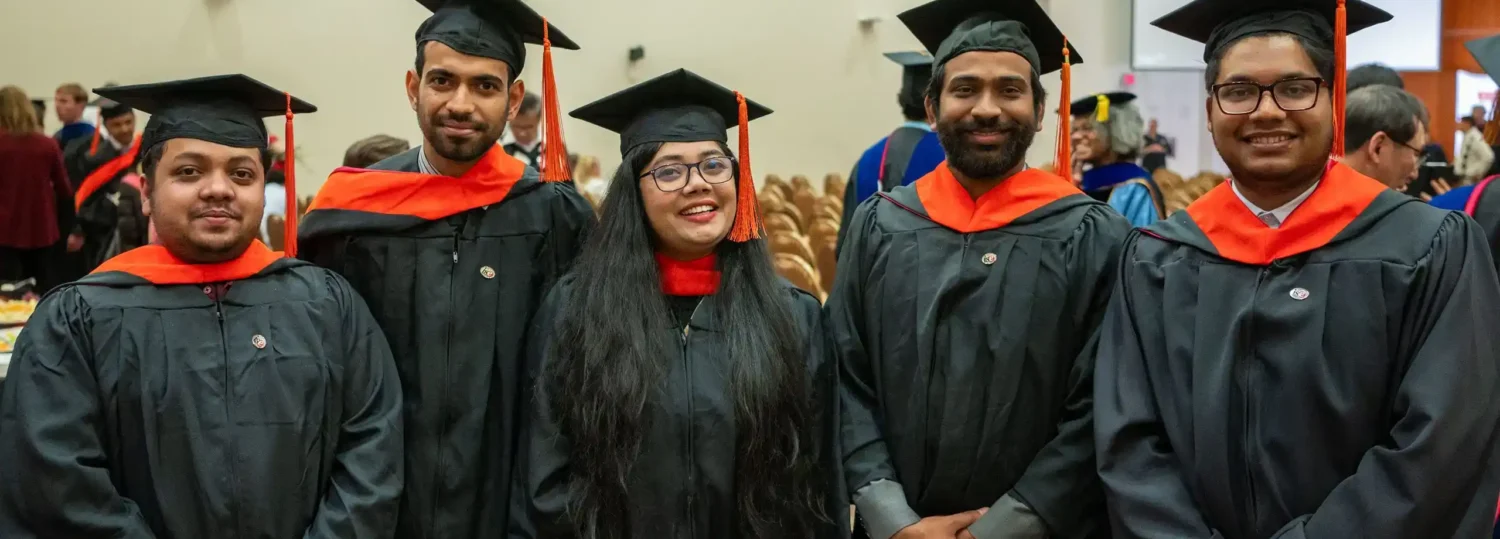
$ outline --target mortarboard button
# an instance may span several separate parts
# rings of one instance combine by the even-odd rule
[[[494,269],[489,266],[482,266],[480,269],[480,273],[483,278],[488,279],[493,279],[496,275]]]
[[[982,256],[981,261],[984,265],[993,265],[997,260],[997,255],[993,253],[987,253]]]
[[[267,343],[266,339],[260,334],[252,335],[251,343],[255,348],[260,349],[264,349]]]
[[[1310,296],[1310,292],[1304,288],[1298,287],[1292,289],[1289,294],[1292,299],[1300,301],[1308,299]]]

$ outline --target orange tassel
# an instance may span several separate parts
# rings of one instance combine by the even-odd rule
[[[545,145],[542,158],[542,180],[549,182],[571,181],[571,172],[568,168],[568,155],[564,141],[552,59],[552,48],[548,22],[543,17],[543,83],[545,126]]]
[[[286,256],[295,258],[297,249],[297,232],[298,210],[295,174],[295,147],[292,96],[286,92],[286,121],[285,130],[286,142],[285,154],[286,158],[284,171],[286,204],[284,238],[283,243]]]
[[[1071,119],[1069,109],[1071,101],[1071,69],[1070,54],[1066,37],[1064,37],[1063,58],[1061,77],[1059,120],[1059,130],[1056,149],[1056,174],[1072,182],[1071,159]]]
[[[1345,133],[1345,120],[1347,43],[1347,19],[1346,0],[1338,0],[1335,21],[1335,55],[1334,78],[1332,93],[1332,104],[1334,117],[1333,124],[1334,133],[1332,147],[1332,152],[1335,157],[1344,157]]]
[[[741,93],[735,92],[738,105],[739,152],[739,174],[737,190],[737,211],[733,227],[728,239],[735,242],[744,242],[761,237],[760,230],[762,226],[751,168],[751,160],[748,127],[749,119],[747,101]]]

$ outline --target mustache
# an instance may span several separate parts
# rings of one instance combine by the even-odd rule
[[[953,124],[954,131],[960,134],[965,134],[982,131],[989,132],[995,132],[1014,135],[1020,133],[1025,127],[1021,123],[1001,117],[985,118],[968,117]]]
[[[441,113],[437,117],[437,125],[442,126],[472,129],[483,132],[489,130],[489,124],[482,121],[478,121],[472,114],[463,114]]]
[[[237,219],[242,217],[242,213],[230,206],[206,206],[194,208],[191,212],[191,216],[195,218],[205,217],[211,215],[223,215]]]

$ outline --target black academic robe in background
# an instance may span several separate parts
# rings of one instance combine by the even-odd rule
[[[691,320],[689,332],[674,320],[661,320],[661,331],[682,343],[680,353],[673,356],[657,397],[647,404],[644,421],[647,426],[627,484],[631,539],[741,539],[734,527],[738,517],[734,478],[738,443],[733,399],[728,386],[733,366],[726,363],[724,329],[713,295],[699,298],[669,298],[682,320]],[[825,351],[819,301],[808,293],[782,281],[798,330],[807,337],[806,354],[809,392],[821,425],[818,440],[820,481],[826,488],[827,521],[815,538],[819,539],[847,538],[848,500],[842,488],[837,443],[838,398],[835,366]],[[565,513],[570,500],[568,480],[573,463],[571,442],[559,431],[544,387],[539,389],[531,426],[527,487],[537,536],[546,539],[577,538]],[[528,354],[535,374],[544,368],[558,314],[575,291],[567,279],[552,292],[538,315]]]
[[[830,334],[842,368],[844,465],[848,488],[860,506],[861,522],[878,539],[908,523],[893,517],[911,510],[921,517],[947,515],[994,506],[977,527],[993,532],[1031,527],[1039,517],[1053,538],[1094,538],[1104,534],[1102,494],[1094,469],[1091,421],[1094,335],[1111,290],[1119,248],[1130,227],[1116,211],[1073,188],[1070,181],[1033,169],[1004,180],[1003,186],[1017,187],[1040,182],[1053,186],[1050,198],[994,202],[1012,213],[995,226],[965,234],[937,222],[918,189],[941,174],[968,200],[944,165],[914,184],[872,197],[854,215],[826,310]]]
[[[132,274],[105,271],[59,288],[43,300],[25,328],[12,358],[0,407],[0,536],[9,539],[213,539],[391,538],[402,481],[401,399],[393,359],[363,301],[336,274],[299,261],[282,258],[251,276],[228,283],[156,285]]]
[[[120,181],[133,167],[118,173],[101,187],[86,195],[77,209],[74,230],[62,231],[64,236],[72,232],[82,233],[85,241],[81,251],[70,254],[72,270],[75,274],[69,280],[86,274],[112,256],[149,243],[149,224],[143,213],[142,192]],[[75,140],[65,152],[64,163],[76,196],[86,178],[96,170],[125,153],[102,139],[93,154],[89,153],[92,137]]]
[[[1480,225],[1484,232],[1497,266],[1497,271],[1500,271],[1500,177],[1484,182],[1474,188],[1483,190],[1472,195],[1478,197],[1473,209],[1472,218]]]
[[[406,406],[406,488],[396,536],[406,539],[498,538],[519,532],[509,530],[513,466],[522,446],[520,426],[530,394],[522,354],[528,328],[547,288],[566,270],[578,252],[584,229],[592,224],[593,210],[570,183],[545,183],[529,167],[500,202],[432,220],[412,216],[312,207],[299,228],[299,256],[341,273],[366,300],[388,339],[397,360]],[[373,165],[374,170],[416,173],[419,147]]]
[[[1500,288],[1482,230],[1462,214],[1432,208],[1337,164],[1278,231],[1268,231],[1224,184],[1183,211],[1129,238],[1115,295],[1101,331],[1095,400],[1099,464],[1117,537],[1222,537],[1226,539],[1380,538],[1488,538],[1500,489],[1496,434],[1500,432],[1500,310]]]

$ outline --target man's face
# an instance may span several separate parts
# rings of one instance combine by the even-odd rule
[[[1377,166],[1373,167],[1377,173],[1376,179],[1396,190],[1404,191],[1409,183],[1417,178],[1423,155],[1422,149],[1428,142],[1427,128],[1418,121],[1418,132],[1408,141],[1397,141],[1384,132],[1379,133],[1371,140],[1371,145],[1378,158],[1375,162]]]
[[[541,121],[541,114],[539,110],[530,114],[518,113],[510,123],[510,131],[516,142],[522,145],[527,146],[534,144],[538,137],[539,125]]]
[[[1039,114],[1034,102],[1034,89],[1031,85],[1031,65],[1021,56],[1010,52],[975,51],[961,54],[948,61],[940,99],[936,102],[930,98],[926,103],[929,122],[935,125],[950,165],[958,172],[972,180],[995,180],[1003,178],[1023,163],[1026,152],[1040,127]]]
[[[1471,113],[1472,117],[1476,119],[1479,122],[1483,122],[1483,120],[1486,116],[1486,109],[1482,106],[1477,105],[1472,108]]]
[[[1084,163],[1100,164],[1112,155],[1109,148],[1110,140],[1106,131],[1098,124],[1093,117],[1080,116],[1073,119],[1071,131],[1071,139],[1075,157]]]
[[[1458,131],[1461,133],[1465,133],[1474,128],[1474,123],[1470,121],[1465,119],[1466,120],[1460,120],[1457,125]]]
[[[259,149],[230,147],[194,139],[173,139],[164,143],[164,151],[151,176],[143,202],[143,209],[156,228],[160,242],[174,255],[193,264],[222,262],[240,256],[258,235],[264,204],[265,166]]]
[[[1332,140],[1332,115],[1329,90],[1325,85],[1316,88],[1316,104],[1308,110],[1289,112],[1282,110],[1269,92],[1260,93],[1260,105],[1248,114],[1235,115],[1225,114],[1211,91],[1206,104],[1210,130],[1218,151],[1237,181],[1249,183],[1275,183],[1296,182],[1321,173],[1331,152]],[[1231,46],[1220,63],[1221,69],[1216,83],[1247,82],[1268,85],[1288,79],[1320,76],[1311,59],[1294,38],[1284,35],[1248,37]]]
[[[135,133],[135,115],[132,113],[106,119],[104,123],[106,129],[111,138],[120,144],[128,146],[133,140]]]
[[[84,108],[84,102],[81,100],[75,100],[74,97],[64,92],[56,92],[54,98],[54,107],[58,120],[65,124],[74,123],[81,119]]]
[[[1157,132],[1158,126],[1158,121],[1154,119],[1149,121],[1149,131],[1153,133]]]
[[[500,60],[464,55],[443,44],[434,41],[425,43],[424,73],[407,72],[407,89],[409,100],[419,119],[425,142],[444,158],[459,162],[476,161],[492,147],[504,132],[507,117],[513,114],[511,103],[519,105],[524,92],[523,82],[508,84],[509,66]]]

